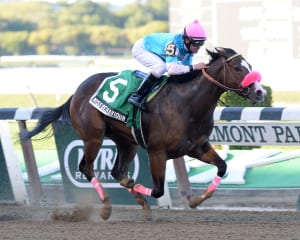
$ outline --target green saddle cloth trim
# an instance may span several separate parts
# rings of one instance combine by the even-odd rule
[[[131,70],[123,70],[118,74],[111,77],[106,78],[102,83],[97,90],[93,95],[89,101],[92,106],[93,106],[105,115],[118,120],[125,123],[130,127],[135,126],[140,130],[141,122],[141,110],[139,109],[136,115],[135,120],[133,114],[133,105],[127,102],[128,99],[132,92],[138,88],[141,83],[142,79],[135,75],[135,71]],[[168,78],[165,75],[161,81],[160,80],[159,86],[150,92],[147,98],[147,102],[151,101],[154,97],[162,88],[166,83]],[[135,124],[132,122],[135,121]]]

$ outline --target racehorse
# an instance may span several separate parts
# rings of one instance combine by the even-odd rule
[[[217,166],[217,175],[202,195],[188,195],[187,200],[191,208],[195,208],[214,193],[226,171],[227,167],[226,163],[216,152],[208,140],[213,128],[213,114],[221,94],[229,90],[255,103],[263,101],[266,94],[265,90],[260,83],[260,73],[252,71],[251,66],[242,56],[232,49],[228,48],[217,48],[206,51],[210,59],[205,69],[178,76],[170,76],[167,83],[153,99],[147,103],[147,111],[142,112],[142,128],[149,160],[153,184],[152,188],[135,183],[134,179],[128,177],[129,166],[137,151],[138,144],[129,127],[124,123],[106,116],[101,113],[89,103],[89,100],[104,79],[118,73],[99,73],[91,76],[81,83],[73,95],[62,105],[56,108],[51,108],[40,116],[37,125],[33,130],[21,133],[21,138],[25,141],[43,130],[51,123],[60,118],[70,122],[84,144],[84,155],[79,165],[79,169],[94,186],[103,204],[100,214],[103,219],[108,219],[111,213],[111,205],[109,196],[98,179],[94,176],[93,164],[105,136],[113,140],[117,148],[117,156],[111,174],[114,178],[134,196],[137,202],[142,206],[145,217],[151,220],[151,209],[145,198],[147,196],[158,198],[164,194],[164,188],[166,161],[186,155],[213,165]]]

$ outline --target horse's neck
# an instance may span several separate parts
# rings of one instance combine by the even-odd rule
[[[169,98],[171,101],[164,99],[165,100],[173,105],[174,111],[178,111],[178,115],[179,114],[186,114],[192,118],[191,121],[200,121],[211,118],[214,110],[218,102],[220,96],[223,92],[217,86],[210,82],[202,76],[200,76],[186,83],[180,84],[172,84],[171,88],[164,89],[166,95],[169,95]]]
[[[222,90],[214,84],[210,82],[202,76],[197,80],[199,85],[198,88],[198,92],[197,90],[193,93],[194,95],[194,101],[191,102],[192,106],[193,104],[194,109],[200,108],[204,111],[205,111],[209,112],[214,110],[222,93],[223,93],[223,90]]]
[[[201,79],[197,79],[199,86],[197,87],[199,91],[197,91],[193,89],[193,99],[188,103],[191,109],[191,116],[193,116],[194,120],[198,122],[207,121],[213,117],[213,113],[217,105],[219,99],[223,91],[215,85],[203,77],[199,78]]]

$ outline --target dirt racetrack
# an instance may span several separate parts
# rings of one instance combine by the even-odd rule
[[[20,205],[8,204],[0,204],[0,239],[5,240],[10,239],[14,240],[25,239],[35,240],[60,239],[87,239],[120,240],[149,239],[153,240],[164,239],[180,240],[205,239],[228,239],[232,240],[251,239],[259,240],[257,239],[271,240],[282,239],[293,240],[300,239],[300,211],[240,211],[218,210],[199,209],[195,210],[185,210],[163,209],[152,206],[152,221],[144,221],[141,208],[134,206],[126,207],[114,206],[110,220],[105,221],[101,220],[99,214],[99,206],[68,206],[59,208],[51,207],[36,208]]]

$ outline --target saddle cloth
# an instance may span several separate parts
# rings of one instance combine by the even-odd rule
[[[133,105],[127,102],[128,99],[132,92],[136,90],[145,76],[146,74],[140,71],[136,70],[124,70],[116,75],[104,79],[102,83],[90,99],[88,102],[102,113],[107,116],[120,121],[126,123],[127,126],[132,127],[134,120],[137,127],[140,128],[140,122],[141,112],[139,109],[136,115],[135,120],[133,114]],[[159,84],[159,86],[155,86],[151,92],[149,93],[146,101],[150,101],[159,91],[167,82],[167,78],[165,75],[162,80]]]

